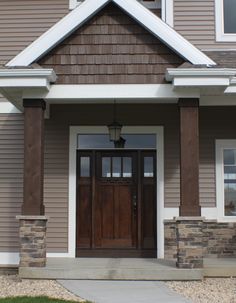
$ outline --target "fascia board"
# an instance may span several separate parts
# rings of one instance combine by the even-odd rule
[[[50,82],[52,83],[55,82],[57,77],[53,69],[4,69],[6,70],[2,69],[4,70],[0,70],[0,80],[4,78],[14,79],[15,78],[42,78],[46,79]]]
[[[67,37],[73,31],[84,23],[106,4],[111,0],[87,0],[83,2],[76,8],[58,22],[42,35],[31,44],[18,55],[5,65],[8,66],[27,66],[29,65],[41,57],[47,52]]]
[[[0,87],[3,88],[45,88],[48,90],[49,90],[49,83],[47,79],[43,78],[32,78],[28,77],[20,78],[11,78],[5,77],[7,78],[0,78]]]
[[[162,41],[182,57],[194,64],[215,65],[215,62],[194,46],[178,33],[136,0],[86,0],[47,31],[7,64],[7,66],[27,66],[34,62],[45,54],[58,44],[84,23],[109,2],[113,1],[115,3],[144,27],[155,36]]]
[[[180,77],[222,77],[233,77],[235,74],[236,76],[236,69],[225,69],[221,68],[217,69],[218,68],[210,69],[206,69],[202,68],[196,69],[198,68],[194,68],[192,69],[167,69],[165,77],[167,81],[171,81],[175,78]]]
[[[229,85],[230,81],[229,77],[176,77],[175,79],[174,77],[173,83],[174,87],[210,87],[214,86],[221,87],[221,86],[225,87]]]

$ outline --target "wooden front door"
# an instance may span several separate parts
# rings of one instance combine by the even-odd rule
[[[155,151],[122,151],[118,150],[110,151],[106,151],[84,151],[78,152],[77,161],[77,256],[132,257],[144,256],[145,257],[152,257],[156,255],[156,224],[155,161]]]

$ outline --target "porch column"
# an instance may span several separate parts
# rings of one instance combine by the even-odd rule
[[[181,199],[180,208],[180,216],[200,216],[201,212],[199,201],[199,99],[179,99],[180,123],[180,195]]]
[[[22,207],[22,216],[18,216],[20,223],[20,267],[43,267],[46,263],[46,226],[47,220],[44,215],[43,194],[43,189],[44,143],[44,119],[45,101],[40,99],[36,99],[32,100],[23,100],[24,112],[24,199]]]
[[[180,199],[180,217],[176,219],[177,258],[177,267],[182,268],[201,268],[203,265],[203,248],[202,225],[203,219],[200,217],[201,211],[199,200],[199,99],[179,99],[180,125]]]

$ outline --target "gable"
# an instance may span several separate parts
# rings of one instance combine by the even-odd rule
[[[114,4],[109,4],[79,29],[78,29],[45,56],[37,61],[41,66],[47,68],[53,68],[58,76],[57,84],[91,84],[136,83],[165,83],[164,77],[166,68],[175,68],[182,64],[184,60],[170,49],[162,42],[151,34],[145,29]]]

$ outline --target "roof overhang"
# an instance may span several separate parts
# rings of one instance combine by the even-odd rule
[[[20,110],[22,110],[22,99],[25,92],[29,90],[33,92],[34,91],[40,91],[42,94],[48,92],[50,89],[51,83],[55,82],[57,77],[53,69],[4,69],[0,71],[0,93],[3,95],[11,102]]]
[[[227,87],[231,84],[232,79],[236,74],[236,69],[211,68],[194,68],[182,69],[167,69],[165,77],[167,81],[172,83],[175,88],[188,87],[195,88],[199,88],[216,87],[225,89]]]
[[[215,62],[188,41],[149,10],[136,0],[86,0],[68,14],[20,53],[7,64],[8,67],[28,66],[43,56],[61,42],[73,32],[81,26],[103,8],[107,4],[112,2],[119,6],[124,11],[157,38],[186,60],[193,64],[197,64],[209,66],[217,64]]]

